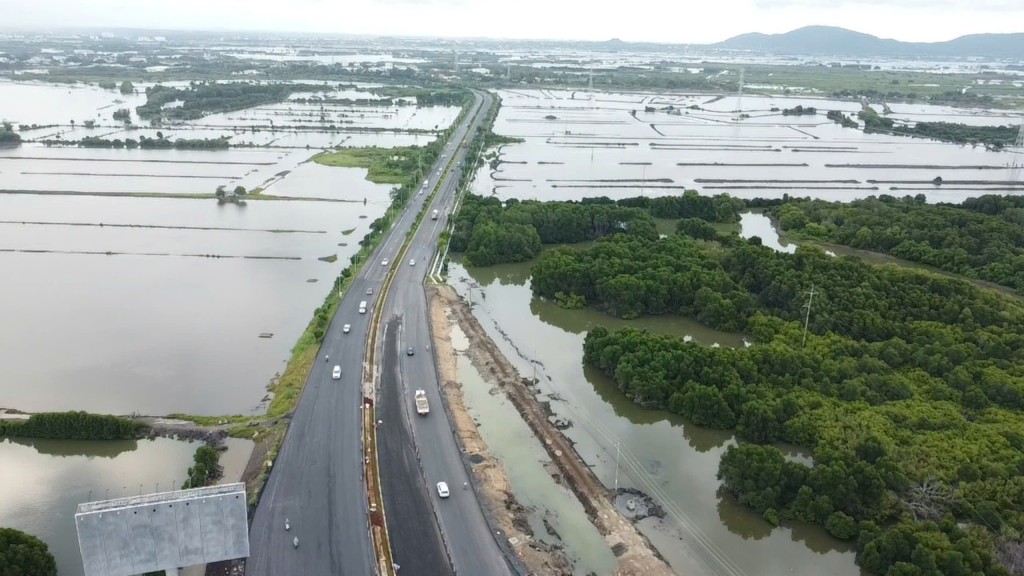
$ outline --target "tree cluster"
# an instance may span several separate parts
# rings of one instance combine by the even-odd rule
[[[557,299],[586,294],[588,302],[618,315],[679,312],[720,328],[741,329],[750,335],[753,345],[742,349],[710,347],[633,329],[611,332],[598,326],[585,336],[584,361],[602,370],[636,403],[685,415],[699,425],[734,430],[747,443],[726,451],[719,473],[727,489],[773,524],[787,518],[819,523],[837,537],[857,540],[859,562],[865,569],[884,574],[1001,574],[992,557],[996,538],[1019,539],[1024,523],[1024,370],[1024,305],[958,280],[891,266],[872,266],[852,257],[833,258],[814,248],[800,247],[795,254],[778,253],[758,244],[720,236],[712,242],[679,237],[649,240],[616,235],[583,250],[559,249],[543,254],[535,267],[532,284],[537,293]],[[812,450],[814,466],[788,461],[777,448],[765,445],[781,440]],[[813,284],[817,294],[805,334],[805,292]]]
[[[592,240],[608,234],[619,232],[651,238],[657,236],[654,222],[645,210],[617,205],[612,202],[567,202],[547,203],[512,199],[504,203],[496,198],[468,195],[458,213],[451,238],[452,251],[463,252],[470,265],[487,266],[499,263],[524,261],[537,257],[543,244],[577,243]]]
[[[216,479],[220,475],[221,471],[218,464],[219,460],[219,452],[213,448],[204,444],[197,449],[194,455],[194,463],[188,470],[188,478],[181,489],[197,488],[206,486]]]
[[[49,550],[48,545],[36,537],[15,529],[0,527],[0,576],[57,576],[56,562]]]
[[[907,260],[928,265],[967,277],[979,279],[1018,289],[1024,289],[1024,202],[1017,197],[984,196],[976,199],[969,199],[959,206],[926,204],[923,196],[898,198],[883,196],[846,203],[815,200],[790,202],[768,208],[783,230],[811,238],[884,253]]]
[[[653,240],[658,237],[653,218],[686,219],[679,226],[692,228],[691,233],[714,237],[715,231],[706,221],[730,223],[738,221],[744,202],[726,195],[702,196],[693,190],[678,196],[628,198],[615,201],[605,197],[583,199],[578,202],[549,202],[509,200],[504,203],[493,197],[467,196],[456,218],[451,246],[454,251],[463,252],[471,266],[486,266],[507,262],[522,262],[536,257],[545,244],[570,244],[590,241],[616,233]]]
[[[12,123],[6,122],[0,123],[0,145],[16,145],[21,143],[21,136],[13,130]]]
[[[42,142],[47,145],[74,145],[87,148],[136,149],[158,149],[221,150],[230,148],[229,137],[194,139],[176,138],[178,139],[152,138],[140,136],[138,140],[130,138],[122,139],[107,139],[99,137],[87,136],[78,141],[54,140],[49,140]]]
[[[896,134],[927,138],[961,144],[982,144],[995,150],[999,150],[1006,146],[1013,146],[1020,126],[1007,125],[1001,126],[979,126],[946,122],[918,122],[911,126],[893,125],[890,130]]]
[[[838,110],[832,110],[827,113],[826,117],[834,122],[839,124],[845,128],[859,128],[859,124],[848,116]]]
[[[52,439],[77,440],[119,440],[136,438],[145,430],[145,425],[128,419],[110,415],[93,414],[84,412],[33,413],[27,420],[0,420],[0,436]]]
[[[817,110],[813,107],[803,107],[802,105],[798,105],[793,108],[787,108],[782,110],[782,114],[785,116],[796,115],[796,116],[803,115],[817,115]]]
[[[165,86],[159,84],[146,88],[147,102],[135,109],[141,118],[158,118],[162,117],[175,120],[192,120],[201,118],[207,113],[231,111],[284,101],[292,94],[298,92],[318,92],[323,90],[323,86],[281,83],[232,82],[228,83],[210,82],[192,82],[188,88],[177,88]],[[180,102],[181,106],[163,107],[173,102]]]

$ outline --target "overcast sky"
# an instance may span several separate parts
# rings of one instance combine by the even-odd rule
[[[681,43],[715,42],[745,32],[777,33],[812,24],[840,26],[884,37],[910,41],[938,41],[976,32],[1024,32],[1024,0],[710,0],[648,0],[636,2],[589,0],[0,0],[0,27],[125,27],[206,30],[256,30],[355,34],[544,39],[621,40]]]

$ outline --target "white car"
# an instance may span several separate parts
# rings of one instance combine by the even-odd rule
[[[381,263],[382,266],[386,266],[389,264],[389,260],[387,259],[383,259]]]
[[[351,325],[349,324],[344,324],[342,329],[343,331],[343,333],[347,334],[349,333],[351,329]]]
[[[409,264],[411,266],[415,266],[415,259],[410,259]]]
[[[339,365],[335,365],[333,369],[332,376],[333,379],[338,380],[340,379],[342,374],[341,369]]]
[[[442,481],[437,483],[437,489],[438,493],[441,498],[447,498],[450,494],[448,486],[446,482]]]

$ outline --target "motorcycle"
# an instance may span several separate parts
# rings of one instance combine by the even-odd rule
[[[286,531],[289,531],[290,529],[290,523],[288,519],[286,519],[285,526]]]
[[[298,539],[296,536],[293,541],[293,545],[295,549],[296,548],[298,547]]]

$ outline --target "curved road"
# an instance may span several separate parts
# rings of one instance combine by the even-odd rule
[[[417,483],[432,504],[456,574],[470,576],[500,576],[514,573],[496,539],[504,536],[492,534],[473,490],[463,488],[470,480],[446,412],[442,407],[433,351],[427,348],[430,342],[427,305],[423,283],[436,250],[438,239],[454,203],[459,171],[452,171],[441,185],[431,207],[443,215],[437,220],[424,219],[401,262],[393,263],[398,266],[381,316],[385,364],[381,376],[381,399],[378,415],[385,423],[378,428],[378,449],[387,521],[396,563],[410,568],[399,570],[400,574],[446,574],[421,567],[416,541],[394,535],[417,530],[426,537],[422,515],[404,505],[396,493],[396,485],[404,485],[399,494],[409,493]],[[431,409],[427,416],[416,414],[413,398],[416,389],[425,389]],[[401,453],[389,453],[384,446],[403,445],[418,457],[418,470],[412,470],[408,456]],[[449,484],[450,498],[440,498],[435,486],[440,480]],[[485,111],[492,106],[493,96],[484,93]],[[466,151],[461,148],[453,160],[461,161]],[[385,440],[397,435],[403,439],[399,442]],[[415,355],[406,354],[411,346]]]
[[[370,313],[358,314],[359,301],[367,300],[370,308],[388,269],[380,261],[395,258],[427,195],[412,196],[407,206],[345,294],[320,348],[320,356],[313,366],[250,527],[250,553],[245,572],[248,576],[337,575],[365,576],[377,573],[368,523],[366,487],[363,475],[360,407],[362,403],[361,378]],[[465,136],[475,115],[468,113],[445,149],[447,157],[440,159],[427,178],[428,186],[435,187],[444,167]],[[332,380],[331,371],[336,363],[344,371],[341,380]],[[415,244],[411,251],[434,249],[436,238],[428,245]],[[476,108],[486,98],[489,104],[491,96],[476,94]],[[446,195],[438,193],[435,204],[445,202]],[[343,334],[342,324],[351,324],[351,333]],[[406,285],[396,276],[396,288]],[[299,548],[293,547],[293,537],[299,538]],[[291,530],[285,531],[285,519],[289,519]],[[330,362],[322,361],[323,354],[330,354]],[[372,296],[365,295],[368,288],[375,290]],[[443,556],[443,549],[433,555]]]

